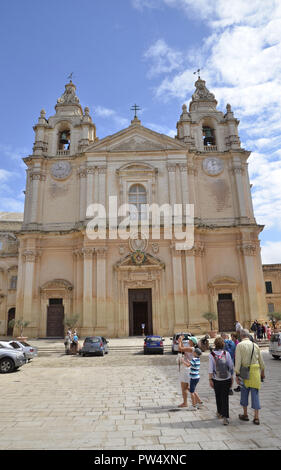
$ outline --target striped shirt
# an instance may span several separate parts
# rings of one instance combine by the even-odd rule
[[[193,379],[199,379],[200,377],[200,358],[194,357],[193,358],[190,362],[190,378]]]

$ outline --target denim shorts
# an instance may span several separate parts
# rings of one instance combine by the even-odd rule
[[[190,378],[190,393],[194,393],[197,385],[200,379],[198,378],[199,379],[194,379]]]
[[[248,388],[243,385],[241,388],[241,398],[240,402],[241,406],[246,407],[248,406],[248,400],[250,391],[251,393],[251,408],[255,410],[257,410],[261,409],[260,405],[259,396],[259,390],[254,388]]]

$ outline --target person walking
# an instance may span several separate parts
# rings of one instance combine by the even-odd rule
[[[77,332],[77,330],[75,330],[73,334],[72,343],[72,354],[76,355],[78,353],[79,345],[79,340]]]
[[[190,368],[180,360],[179,364],[180,376],[180,380],[182,393],[183,401],[184,402],[177,406],[180,408],[185,408],[189,406],[187,401],[188,397],[188,393],[190,382]],[[193,357],[193,353],[198,342],[196,337],[190,337],[188,341],[189,346],[184,347],[183,342],[184,336],[180,336],[178,340],[178,351],[184,353],[184,358],[183,356],[184,361],[190,361]]]
[[[196,411],[194,410],[200,409],[203,404],[199,396],[195,390],[199,382],[200,378],[200,357],[202,353],[201,349],[197,348],[195,348],[193,353],[193,357],[191,361],[185,360],[183,357],[183,364],[190,368],[190,385],[189,389],[191,397],[192,403],[192,405],[187,409],[191,410]]]
[[[229,352],[230,355],[233,363],[234,365],[235,358],[235,354],[236,346],[233,340],[231,339],[229,339],[229,335],[225,333],[222,333],[221,336],[223,338],[224,342],[224,350]],[[232,386],[229,391],[229,395],[233,395],[233,393]]]
[[[242,327],[241,323],[240,323],[237,321],[235,321],[235,330],[237,334],[238,340],[240,340],[240,331],[241,331],[243,327]]]
[[[223,418],[223,425],[229,425],[229,391],[233,383],[233,363],[229,352],[224,350],[224,341],[221,337],[217,337],[214,343],[215,347],[209,356],[209,381],[210,387],[214,389],[215,393],[217,410],[217,416],[219,419]]]
[[[65,337],[64,346],[65,344],[65,354],[70,354],[71,341],[71,337],[68,329],[66,336]]]
[[[262,340],[263,337],[262,326],[259,322],[257,325],[257,339],[258,341]]]
[[[271,329],[270,325],[268,325],[267,330],[267,339],[270,340],[271,338]]]
[[[239,419],[243,421],[249,421],[247,409],[248,405],[249,395],[251,392],[251,405],[254,410],[254,415],[253,424],[260,425],[259,416],[260,405],[259,396],[259,390],[261,386],[261,382],[265,378],[264,365],[259,346],[255,343],[250,341],[248,336],[249,331],[244,328],[241,332],[241,341],[236,349],[235,358],[235,366],[236,380],[237,384],[241,385],[241,398],[240,403],[243,408],[243,414],[239,414]]]
[[[255,320],[252,325],[250,329],[254,334],[254,338],[256,341],[257,337],[257,322],[258,324],[257,320]]]

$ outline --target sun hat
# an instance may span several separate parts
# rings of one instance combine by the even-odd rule
[[[190,342],[191,340],[195,346],[196,345],[198,344],[198,341],[196,337],[193,336],[189,338]]]

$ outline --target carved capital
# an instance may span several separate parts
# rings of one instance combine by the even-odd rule
[[[188,168],[187,164],[183,163],[184,164],[179,164],[180,173],[181,172],[187,172]]]
[[[93,256],[95,252],[95,248],[82,248],[81,252],[84,257],[84,259],[92,259]]]
[[[41,181],[45,181],[46,179],[46,175],[41,171],[35,171],[37,170],[30,172],[30,177],[32,181],[35,180]]]
[[[176,170],[176,164],[168,164],[167,167],[167,169],[169,173],[171,172],[175,172]]]
[[[107,167],[105,166],[99,166],[98,168],[97,166],[98,174],[106,174],[107,170]]]
[[[258,247],[257,244],[248,242],[250,243],[246,243],[238,245],[238,250],[245,256],[254,256],[256,255],[258,251]]]
[[[37,259],[40,255],[41,254],[37,251],[29,250],[25,250],[22,254],[25,262],[36,262]]]
[[[96,247],[95,251],[96,251],[98,257],[105,257],[107,253],[107,247]]]
[[[186,250],[185,252],[187,256],[203,256],[205,253],[205,248],[203,243],[201,242],[195,242],[193,248],[189,250]]]

